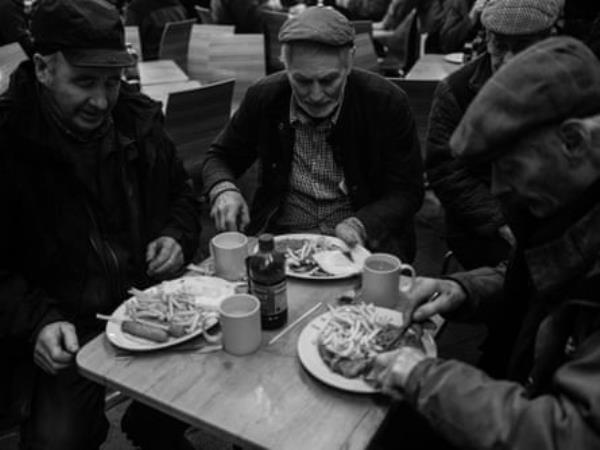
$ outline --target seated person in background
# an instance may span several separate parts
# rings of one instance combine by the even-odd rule
[[[387,10],[391,0],[335,0],[334,6],[338,8],[352,20],[362,20],[381,21]]]
[[[452,139],[452,148],[461,159],[491,160],[493,176],[492,192],[516,210],[514,227],[519,247],[508,267],[484,268],[439,280],[419,278],[409,298],[415,321],[437,313],[476,319],[488,314],[504,325],[503,346],[496,355],[504,369],[492,376],[459,361],[430,358],[413,346],[378,356],[374,377],[384,390],[399,396],[436,431],[457,448],[564,449],[592,450],[600,448],[600,183],[600,63],[585,45],[569,36],[544,40],[515,57],[486,84],[472,103]],[[434,301],[429,301],[434,293],[440,294]]]
[[[526,47],[549,36],[560,13],[560,0],[490,0],[484,8],[481,19],[486,30],[487,52],[441,81],[435,91],[429,122],[426,153],[427,176],[431,186],[445,209],[447,242],[457,259],[466,270],[486,265],[495,265],[507,258],[514,240],[499,203],[490,193],[490,164],[466,166],[463,162],[452,157],[449,145],[450,138],[470,103],[484,84],[500,66]]]
[[[402,91],[378,75],[352,68],[353,27],[343,15],[333,9],[313,7],[288,20],[281,28],[282,56],[286,70],[263,79],[249,89],[240,107],[210,149],[202,169],[203,182],[212,204],[211,212],[218,230],[244,230],[251,235],[267,230],[274,233],[311,232],[337,235],[350,245],[362,244],[373,250],[383,250],[398,254],[403,260],[413,261],[415,250],[414,216],[422,204],[423,193],[422,164],[414,120]],[[251,211],[234,183],[258,158],[260,166],[260,180]]]
[[[439,36],[440,52],[445,53],[458,52],[463,50],[464,45],[474,39],[481,28],[480,19],[481,13],[484,7],[489,0],[446,0],[439,32]]]
[[[235,33],[263,33],[263,25],[261,15],[262,10],[280,9],[280,5],[273,5],[269,0],[211,0],[211,12],[214,23],[221,24],[235,25]]]
[[[128,296],[127,290],[133,286],[143,289],[163,278],[177,274],[196,251],[200,231],[198,206],[174,147],[164,131],[160,105],[120,82],[123,68],[134,62],[125,49],[123,26],[116,8],[103,0],[40,0],[33,14],[31,27],[35,52],[32,61],[23,62],[13,74],[8,91],[0,99],[0,199],[5,220],[0,221],[0,346],[4,360],[0,378],[0,415],[8,410],[22,415],[21,448],[53,450],[97,449],[107,436],[108,424],[104,414],[105,388],[80,376],[74,362],[78,349],[101,332],[105,325],[95,318],[97,313],[110,314]],[[185,424],[134,402],[124,416],[124,430],[136,444],[146,449],[183,448]]]
[[[138,25],[142,51],[142,60],[154,60],[158,58],[159,47],[164,27],[167,22],[173,22],[185,20],[190,17],[186,8],[179,0],[132,0],[127,8],[125,25]]]
[[[0,46],[6,45],[13,42],[18,42],[26,53],[30,56],[32,55],[31,40],[28,31],[28,9],[23,0],[0,0]]]

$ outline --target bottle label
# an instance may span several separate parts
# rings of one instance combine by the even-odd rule
[[[250,280],[250,291],[260,300],[261,306],[261,316],[269,316],[281,313],[287,309],[286,279],[273,285],[266,285]]]

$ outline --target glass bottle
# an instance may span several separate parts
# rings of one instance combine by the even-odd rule
[[[248,257],[247,262],[249,292],[260,300],[261,306],[261,321],[263,329],[275,329],[284,325],[287,321],[288,314],[287,309],[287,292],[285,268],[285,255],[275,249],[273,234],[264,234],[259,237],[257,253]]]

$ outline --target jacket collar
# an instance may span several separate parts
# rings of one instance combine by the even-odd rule
[[[491,67],[491,59],[489,53],[485,52],[474,61],[475,69],[472,75],[469,79],[469,88],[474,92],[479,92],[483,86],[487,81],[493,75]]]

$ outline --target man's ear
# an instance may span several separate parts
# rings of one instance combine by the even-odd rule
[[[47,58],[38,53],[33,54],[33,60],[36,77],[39,82],[43,85],[47,87],[49,86],[52,76],[51,70],[50,63]]]
[[[559,128],[559,135],[563,145],[562,150],[567,159],[571,164],[576,165],[585,160],[589,155],[592,143],[592,136],[591,132],[584,121],[579,119],[570,119],[563,122]]]

